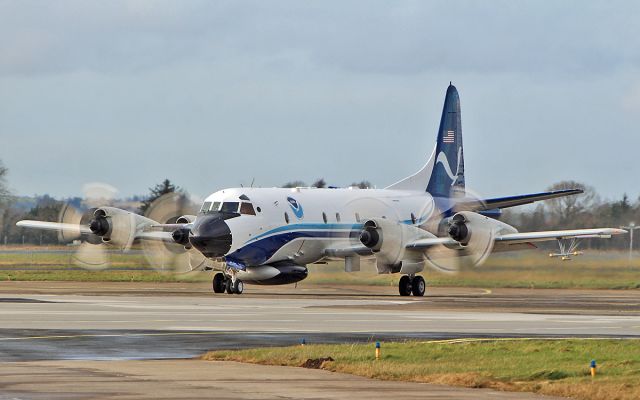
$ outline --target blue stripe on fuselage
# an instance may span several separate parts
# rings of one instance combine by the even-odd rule
[[[348,238],[354,230],[343,230],[339,231],[333,230],[299,230],[297,231],[285,232],[265,237],[247,244],[243,247],[225,257],[225,259],[240,262],[246,265],[261,265],[269,259],[281,248],[295,239],[304,238],[334,238],[342,240]]]
[[[254,237],[246,242],[243,247],[228,255],[226,259],[242,263],[246,265],[258,265],[262,264],[272,257],[278,250],[288,243],[299,238],[336,238],[342,240],[349,237],[353,232],[357,232],[362,229],[363,224],[359,223],[330,224],[320,223],[301,223],[281,226],[268,231]],[[417,218],[416,225],[426,221],[426,217]],[[398,221],[403,224],[414,225],[411,220]]]

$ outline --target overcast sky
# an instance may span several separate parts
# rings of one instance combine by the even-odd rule
[[[323,176],[329,184],[344,185],[367,178],[381,188],[415,171],[422,165],[433,148],[446,88],[451,80],[460,92],[468,187],[488,196],[537,192],[560,180],[573,179],[594,186],[604,197],[618,198],[625,192],[636,198],[640,192],[640,2],[440,1],[278,1],[0,1],[0,158],[10,170],[9,183],[16,194],[78,195],[86,182],[100,181],[116,186],[123,196],[146,193],[147,188],[167,177],[192,193],[201,196],[222,188],[250,184],[255,177],[256,186],[275,186],[297,178],[309,182]]]

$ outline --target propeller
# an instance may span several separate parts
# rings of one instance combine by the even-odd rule
[[[462,269],[476,266],[482,264],[492,252],[496,234],[495,227],[489,218],[473,211],[484,208],[483,200],[474,192],[466,189],[454,192],[451,210],[441,210],[441,215],[451,215],[431,223],[432,232],[437,232],[437,236],[449,238],[456,242],[437,245],[428,249],[424,252],[427,263],[436,270],[446,273],[457,273]],[[432,226],[437,222],[437,227]]]
[[[188,197],[181,193],[169,193],[160,197],[152,203],[145,213],[145,217],[163,224],[188,224],[182,227],[161,227],[162,231],[170,231],[174,242],[162,241],[142,240],[142,246],[145,256],[152,267],[158,271],[179,274],[184,274],[203,269],[207,264],[207,258],[201,253],[190,246],[189,239],[189,223],[193,222],[197,209],[197,204]]]
[[[344,243],[350,248],[362,248],[365,243],[375,247],[376,242],[381,240],[376,230],[367,228],[367,222],[374,218],[391,221],[397,221],[401,219],[397,209],[393,207],[389,199],[365,195],[364,189],[353,189],[353,198],[343,206],[342,211],[339,215],[342,223],[347,222],[353,222],[352,226],[339,231],[333,231],[335,236],[344,237]],[[382,271],[386,272],[387,265],[370,251],[363,251],[360,255],[359,263],[366,263],[375,265],[379,272]],[[403,241],[402,235],[396,239]]]
[[[81,242],[73,256],[74,263],[81,267],[92,270],[106,269],[109,265],[108,249],[101,237],[93,233],[95,228],[97,232],[101,222],[103,231],[105,221],[98,222],[94,214],[98,206],[111,206],[118,191],[113,186],[99,182],[93,182],[83,185],[83,200],[78,204],[65,203],[59,213],[58,222],[66,224],[64,229],[59,230],[58,239],[62,242],[70,242],[76,240]]]

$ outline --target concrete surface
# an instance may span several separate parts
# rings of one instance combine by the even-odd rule
[[[458,388],[438,385],[374,380],[350,375],[298,368],[265,366],[227,362],[211,362],[196,360],[149,361],[72,361],[9,363],[3,364],[0,373],[0,399],[39,399],[59,400],[77,399],[189,399],[204,398],[227,399],[348,399],[352,400],[391,399],[455,399],[459,400],[508,399],[554,399],[527,393],[513,393],[482,389]]]

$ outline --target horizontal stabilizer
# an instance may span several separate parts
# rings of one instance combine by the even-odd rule
[[[456,202],[456,210],[475,211],[483,211],[513,207],[532,203],[538,201],[579,194],[583,193],[583,190],[579,189],[568,189],[555,191],[521,195],[505,197],[494,198],[479,200],[466,201]]]

